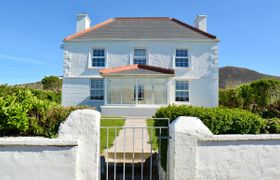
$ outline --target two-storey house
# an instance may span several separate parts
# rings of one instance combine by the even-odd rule
[[[95,107],[104,115],[152,115],[158,107],[164,106],[170,104],[181,104],[210,107],[218,105],[218,48],[217,43],[220,41],[213,35],[207,33],[207,16],[203,15],[199,15],[192,26],[173,18],[160,17],[128,18],[113,18],[91,27],[88,15],[84,14],[78,14],[77,21],[76,33],[65,38],[63,46],[64,50],[64,72],[62,94],[62,104],[65,106],[86,105]]]

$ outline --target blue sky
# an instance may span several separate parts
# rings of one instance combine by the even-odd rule
[[[208,15],[208,31],[222,40],[219,44],[219,56],[220,66],[230,65],[250,68],[260,72],[280,76],[280,60],[279,56],[280,48],[280,10],[280,0],[182,0],[143,0],[139,1],[127,0],[28,0],[21,1],[16,0],[2,0],[0,6],[0,84],[6,83],[13,84],[39,81],[42,77],[50,75],[62,75],[63,52],[60,48],[63,38],[75,32],[75,26],[76,14],[82,12],[87,12],[92,20],[92,25],[112,17],[122,17],[155,16],[174,17],[192,25],[194,19],[197,14],[204,14]]]

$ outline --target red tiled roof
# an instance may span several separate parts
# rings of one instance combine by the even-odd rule
[[[78,32],[65,38],[64,41],[68,41],[74,39],[90,32],[98,29],[113,22],[117,20],[164,20],[171,21],[184,27],[190,30],[200,34],[210,39],[217,39],[217,37],[209,33],[203,31],[197,28],[183,22],[177,19],[168,17],[121,17],[117,18],[112,18],[98,24],[90,28],[80,32]]]
[[[174,69],[170,69],[158,67],[154,66],[138,64],[133,64],[135,65],[130,65],[117,67],[105,69],[101,69],[100,72],[100,74],[105,74],[116,73],[126,71],[134,70],[138,69],[142,69],[154,71],[167,74],[174,74]]]

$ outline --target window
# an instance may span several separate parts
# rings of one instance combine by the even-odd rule
[[[188,81],[176,81],[176,98],[175,96],[176,101],[189,101],[189,85]]]
[[[104,98],[104,83],[103,79],[91,79],[90,97],[91,100],[103,100]]]
[[[93,49],[92,65],[92,67],[104,67],[105,65],[105,50],[103,49]]]
[[[133,64],[146,64],[146,49],[134,49],[134,53]]]
[[[138,101],[144,100],[144,85],[140,84],[136,85],[134,85],[134,100],[136,100],[136,97]],[[137,93],[137,97],[136,95]]]
[[[187,67],[189,66],[188,55],[188,50],[184,49],[176,49],[175,65],[175,67]]]

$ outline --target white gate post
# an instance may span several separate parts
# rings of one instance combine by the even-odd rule
[[[59,138],[68,139],[66,138],[73,139],[79,139],[78,150],[78,157],[77,174],[79,180],[98,180],[100,175],[100,113],[94,110],[76,110],[69,115],[65,122],[60,125],[59,134]]]
[[[208,128],[204,125],[200,119],[193,117],[187,117],[181,116],[171,123],[170,128],[170,132],[171,140],[170,138],[169,161],[170,162],[169,169],[169,176],[170,180],[180,180],[185,179],[183,180],[195,179],[196,173],[196,166],[197,144],[197,140],[202,137],[209,137],[213,135]]]

